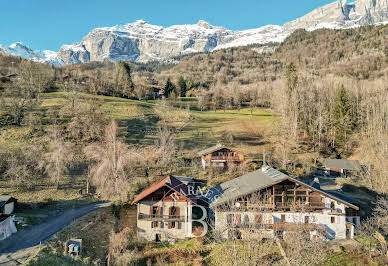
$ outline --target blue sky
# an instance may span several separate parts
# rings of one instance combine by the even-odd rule
[[[142,18],[151,24],[166,26],[178,24],[193,24],[202,19],[213,25],[222,26],[235,30],[254,28],[270,24],[281,25],[305,14],[316,8],[335,1],[333,0],[277,0],[273,1],[267,0],[197,0],[193,1],[187,0],[113,0],[107,1],[97,0],[0,0],[0,44],[7,45],[17,41],[21,41],[33,49],[46,49],[58,51],[61,45],[80,41],[92,28],[126,24]]]

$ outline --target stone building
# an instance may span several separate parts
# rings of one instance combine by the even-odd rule
[[[193,224],[192,220],[195,219],[196,213],[202,210],[198,207],[206,204],[196,195],[196,191],[205,184],[204,181],[186,177],[167,176],[153,184],[144,190],[134,199],[133,203],[137,204],[137,234],[139,238],[151,241],[166,241],[172,239],[184,239],[193,236]]]

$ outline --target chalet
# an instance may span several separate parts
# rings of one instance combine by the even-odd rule
[[[360,224],[359,206],[351,203],[319,188],[308,185],[301,181],[291,177],[272,168],[266,166],[258,170],[221,184],[213,188],[214,194],[218,194],[209,204],[214,213],[215,219],[215,228],[225,239],[236,235],[243,239],[261,232],[267,237],[282,236],[290,231],[303,228],[311,237],[315,236],[330,239],[354,238],[354,229]]]
[[[0,213],[3,214],[8,215],[13,213],[14,211],[17,200],[14,198],[8,195],[0,195]]]
[[[226,167],[228,164],[232,163],[237,165],[242,163],[244,160],[244,156],[245,155],[240,152],[236,151],[221,144],[218,144],[214,146],[199,152],[198,151],[198,156],[201,157],[201,161],[203,168],[210,166]]]
[[[137,204],[137,234],[139,238],[151,241],[164,241],[172,239],[184,239],[192,236],[193,230],[193,224],[192,219],[195,206],[204,205],[204,202],[193,193],[206,184],[202,181],[187,177],[167,176],[153,184],[144,190],[134,199],[133,203]]]
[[[361,167],[359,161],[355,160],[335,159],[325,159],[324,164],[325,167],[329,175],[335,177],[345,177],[349,176],[352,172],[361,170]]]

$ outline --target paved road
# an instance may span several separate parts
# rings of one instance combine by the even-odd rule
[[[36,249],[40,243],[43,243],[50,239],[52,235],[59,231],[79,218],[91,212],[101,208],[109,206],[110,202],[97,202],[73,209],[67,210],[55,216],[50,218],[42,223],[31,227],[25,230],[20,231],[13,235],[9,238],[0,242],[0,265],[18,265],[25,261]]]

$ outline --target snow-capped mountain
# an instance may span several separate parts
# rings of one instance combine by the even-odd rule
[[[165,27],[148,24],[143,19],[128,24],[94,29],[83,38],[81,42],[69,45],[63,45],[57,54],[51,51],[40,51],[36,52],[19,43],[4,49],[10,53],[34,60],[39,60],[57,64],[74,64],[92,61],[108,61],[128,60],[140,62],[145,62],[155,60],[168,60],[173,57],[196,52],[210,52],[219,49],[256,44],[280,43],[290,34],[297,29],[303,28],[307,30],[314,30],[320,28],[342,29],[374,24],[384,24],[388,22],[388,0],[360,0],[350,3],[340,0],[315,10],[304,16],[282,26],[270,25],[254,29],[235,31],[221,27],[213,26],[201,20],[197,24],[185,25],[176,25],[169,27]],[[266,52],[270,49],[260,49]]]
[[[282,31],[280,26],[267,26],[257,29],[241,31],[234,31],[219,27],[213,26],[204,21],[200,21],[196,24],[190,25],[177,25],[165,28],[160,26],[151,25],[142,20],[125,25],[95,29],[85,36],[81,42],[71,45],[66,45],[62,46],[57,56],[67,63],[81,63],[91,61],[99,61],[110,60],[114,61],[123,60],[128,60],[141,62],[145,62],[153,60],[162,60],[189,53],[213,51],[218,49],[255,43],[281,42],[286,36]]]
[[[19,56],[25,59],[27,59],[38,62],[45,63],[43,62],[49,63],[55,65],[64,65],[63,61],[57,57],[57,53],[49,50],[37,51],[32,50],[32,49],[20,42],[16,42],[7,47],[4,47],[0,45],[0,52],[13,55]]]

